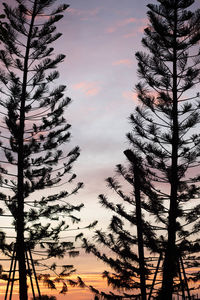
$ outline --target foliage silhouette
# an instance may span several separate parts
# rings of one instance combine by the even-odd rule
[[[64,11],[69,7],[65,4],[55,7],[56,0],[16,0],[16,7],[12,7],[3,2],[5,21],[1,23],[0,32],[0,58],[1,64],[0,81],[1,131],[0,135],[1,141],[0,146],[1,150],[0,183],[1,189],[9,192],[0,194],[0,200],[6,204],[5,214],[7,210],[13,218],[13,222],[16,232],[17,259],[19,266],[19,288],[20,300],[27,300],[27,281],[25,251],[29,248],[35,256],[42,255],[43,259],[37,259],[36,266],[44,265],[46,260],[57,257],[61,258],[67,253],[72,256],[79,254],[72,242],[60,241],[60,233],[64,230],[70,230],[70,222],[77,223],[81,220],[75,215],[84,205],[67,202],[68,197],[77,193],[79,189],[83,187],[83,183],[77,181],[74,187],[64,186],[74,182],[76,177],[72,172],[72,166],[80,154],[80,150],[78,146],[66,152],[66,145],[70,140],[71,135],[69,131],[71,126],[66,120],[65,110],[71,102],[70,98],[64,96],[66,85],[55,86],[55,82],[59,77],[59,72],[55,70],[60,63],[64,61],[65,55],[61,54],[56,55],[51,44],[61,37],[61,33],[56,32],[56,23],[62,19]],[[65,266],[62,275],[67,271],[69,273],[74,271],[73,266]],[[56,264],[51,264],[50,269],[55,272]],[[3,252],[9,255],[7,248]],[[63,185],[63,190],[59,189]]]
[[[164,261],[162,287],[159,298],[171,300],[174,287],[174,277],[177,271],[177,262],[180,256],[185,256],[192,253],[193,245],[199,226],[199,206],[194,199],[199,197],[199,179],[198,170],[194,169],[199,163],[199,135],[194,133],[199,123],[199,92],[190,96],[190,91],[199,84],[200,74],[199,70],[200,56],[198,45],[200,38],[200,26],[199,22],[200,10],[193,12],[188,9],[195,1],[182,1],[158,0],[159,5],[149,4],[148,14],[150,25],[145,30],[145,36],[142,41],[144,47],[148,49],[150,54],[137,51],[136,56],[138,63],[138,71],[141,81],[136,87],[139,98],[143,105],[136,108],[136,112],[130,118],[133,125],[133,133],[128,135],[131,145],[143,155],[143,162],[149,167],[151,181],[162,185],[162,192],[157,189],[159,208],[151,205],[157,218],[166,228],[167,234],[163,241]],[[196,174],[191,176],[190,169],[196,170]],[[190,217],[196,212],[194,218]],[[191,229],[187,226],[191,224]],[[188,243],[188,247],[183,246]]]
[[[149,4],[147,13],[149,21],[148,27],[144,30],[145,35],[141,42],[148,52],[137,52],[136,57],[138,61],[138,74],[141,80],[136,86],[137,95],[140,103],[130,117],[133,131],[127,134],[132,153],[140,158],[141,168],[143,175],[137,174],[141,183],[140,190],[142,197],[140,201],[143,219],[142,226],[142,233],[145,247],[155,253],[164,253],[164,261],[162,271],[162,285],[157,295],[158,299],[171,300],[173,292],[177,292],[182,288],[180,282],[176,283],[179,271],[179,259],[184,257],[184,266],[191,269],[197,265],[199,260],[198,253],[200,246],[198,236],[200,207],[198,203],[200,189],[199,184],[200,177],[198,170],[200,162],[200,135],[196,133],[200,120],[200,110],[199,93],[195,91],[200,83],[200,50],[198,45],[200,38],[200,10],[192,11],[193,0],[158,0],[156,4]],[[136,205],[136,195],[128,195],[122,191],[121,181],[117,180],[116,176],[106,180],[108,184],[122,199],[124,205],[109,201],[105,195],[100,195],[100,203],[108,209],[114,212],[109,228],[109,233],[97,231],[95,238],[100,243],[117,255],[110,257],[106,254],[99,251],[96,245],[84,240],[84,247],[110,266],[114,273],[104,271],[104,276],[113,287],[121,289],[132,289],[142,287],[133,279],[141,274],[138,269],[139,260],[133,250],[136,243],[141,244],[137,236],[133,235],[131,228],[126,229],[127,222],[136,225],[137,213],[132,209],[128,211],[128,205]],[[116,172],[133,186],[135,174],[133,168],[128,169],[118,164]],[[194,282],[199,279],[199,274],[194,270],[187,279]],[[148,269],[144,277],[148,279]],[[143,300],[146,297],[143,290]]]
[[[41,295],[40,299],[39,297],[37,297],[34,299],[32,300],[56,300],[57,298],[55,296]]]
[[[159,253],[159,246],[157,241],[155,231],[160,227],[152,225],[150,220],[144,218],[144,211],[147,211],[149,197],[157,197],[152,189],[147,177],[147,170],[143,168],[141,161],[141,157],[136,153],[129,149],[124,152],[129,162],[128,168],[120,164],[116,166],[116,173],[114,177],[110,177],[106,179],[107,185],[116,193],[113,197],[113,201],[108,200],[108,197],[103,194],[99,195],[100,203],[106,208],[110,210],[113,214],[109,227],[109,233],[103,232],[103,230],[97,230],[94,238],[96,242],[102,246],[105,251],[99,250],[97,246],[86,239],[83,239],[83,245],[87,253],[92,253],[108,265],[114,271],[104,271],[103,276],[112,287],[121,291],[123,295],[101,293],[103,299],[124,299],[138,296],[142,299],[146,299],[146,289],[149,285],[146,281],[152,272],[151,267],[152,262],[148,263],[148,256],[145,257],[144,252],[145,247],[154,252]],[[116,201],[116,194],[120,201]],[[139,294],[135,291],[139,289]],[[92,292],[97,293],[95,289]],[[105,249],[108,248],[109,252]]]

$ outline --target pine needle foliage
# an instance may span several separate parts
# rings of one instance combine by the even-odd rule
[[[55,54],[52,44],[60,38],[61,34],[56,31],[56,23],[63,18],[63,14],[69,5],[63,4],[55,8],[56,0],[15,0],[15,7],[3,2],[5,18],[0,27],[0,60],[1,64],[0,75],[0,99],[1,113],[0,132],[1,164],[0,169],[1,201],[5,203],[6,209],[13,218],[13,222],[16,232],[17,257],[19,264],[19,286],[20,300],[27,300],[27,293],[25,255],[26,246],[33,250],[40,245],[48,258],[63,257],[68,251],[72,256],[78,253],[71,242],[60,242],[60,232],[69,228],[70,222],[77,223],[81,220],[76,216],[84,204],[72,204],[67,200],[70,196],[76,194],[84,184],[76,181],[74,188],[69,185],[75,181],[76,176],[71,170],[80,153],[79,147],[66,151],[71,135],[69,130],[71,126],[67,121],[65,112],[72,99],[65,96],[66,85],[55,86],[55,82],[59,77],[59,73],[56,69],[58,65],[64,61],[65,55],[61,54]],[[51,187],[57,187],[54,191]]]
[[[122,204],[111,201],[103,194],[99,196],[101,205],[114,213],[107,233],[100,231],[95,232],[97,241],[115,254],[110,256],[101,252],[96,245],[84,240],[84,247],[111,267],[113,273],[106,271],[103,275],[114,288],[133,290],[142,286],[136,279],[140,275],[139,258],[133,250],[136,243],[140,244],[136,231],[126,227],[127,223],[137,226],[137,209],[128,210],[130,205],[136,206],[136,194],[134,177],[139,177],[142,235],[145,248],[155,254],[163,254],[164,261],[160,275],[162,282],[155,296],[159,299],[166,300],[172,300],[172,295],[186,289],[186,281],[195,283],[199,280],[199,271],[195,272],[199,259],[198,253],[200,244],[198,238],[200,213],[199,208],[200,177],[199,173],[200,157],[199,147],[200,143],[199,127],[200,119],[200,101],[198,88],[200,81],[200,50],[199,46],[200,36],[200,9],[195,11],[193,5],[198,1],[190,0],[157,0],[157,4],[149,4],[147,14],[149,23],[144,32],[142,43],[145,50],[136,53],[136,58],[138,62],[138,74],[140,81],[136,86],[139,104],[130,118],[132,131],[126,135],[130,144],[130,149],[124,152],[132,166],[128,169],[121,165],[117,165],[117,173],[134,187],[132,195],[125,193],[117,176],[107,179],[108,186],[121,198]],[[185,281],[179,279],[180,259],[183,259],[185,269],[191,272]],[[145,283],[147,291],[149,287],[147,282],[150,270],[146,264]],[[129,159],[127,151],[131,152],[138,160]],[[139,163],[140,168],[135,172],[133,167]]]
[[[143,164],[149,171],[148,177],[156,192],[158,205],[154,205],[150,197],[150,205],[156,220],[164,228],[163,241],[160,245],[164,254],[164,259],[162,281],[162,287],[158,297],[162,299],[171,300],[173,292],[177,289],[175,278],[178,273],[178,261],[181,256],[187,261],[191,253],[195,253],[193,245],[198,242],[197,236],[199,225],[199,173],[198,169],[200,156],[199,151],[200,137],[198,133],[198,128],[200,120],[200,106],[198,89],[200,80],[200,51],[199,47],[200,33],[200,10],[193,11],[191,6],[196,2],[192,0],[158,0],[156,4],[149,4],[148,18],[150,23],[146,29],[142,44],[148,52],[137,52],[136,57],[138,61],[138,74],[141,80],[136,86],[138,97],[141,103],[130,117],[133,128],[132,132],[127,135],[131,146],[142,155]]]
[[[120,164],[116,166],[116,173],[114,177],[108,177],[106,180],[109,188],[113,190],[113,202],[104,194],[99,195],[99,199],[102,206],[109,210],[113,214],[109,225],[108,232],[101,230],[96,230],[94,238],[96,244],[83,238],[83,245],[87,253],[92,253],[110,267],[110,271],[104,271],[103,276],[111,287],[120,291],[122,295],[112,294],[104,294],[103,299],[122,299],[139,297],[146,300],[147,292],[147,288],[149,285],[149,277],[152,273],[151,267],[148,261],[148,254],[144,254],[144,250],[148,249],[152,252],[160,253],[159,244],[155,231],[162,228],[153,225],[150,219],[146,219],[147,213],[149,217],[153,210],[149,205],[149,196],[157,203],[157,196],[154,192],[149,181],[147,180],[148,170],[144,169],[141,163],[142,159],[138,154],[129,149],[124,152],[130,164],[126,167]],[[101,245],[101,249],[97,246],[98,244]]]

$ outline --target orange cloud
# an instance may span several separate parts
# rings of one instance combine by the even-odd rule
[[[111,64],[115,66],[120,65],[125,65],[129,66],[133,64],[133,61],[129,59],[122,59],[115,61]]]
[[[95,288],[105,292],[108,293],[113,289],[107,286],[107,282],[106,280],[102,278],[102,274],[100,273],[83,273],[81,274],[75,274],[71,276],[70,277],[71,280],[77,280],[77,276],[79,275],[83,280],[86,284],[88,286],[84,288],[76,287],[71,287],[68,283],[68,290],[67,294],[64,295],[60,294],[60,292],[62,288],[62,283],[56,283],[56,290],[52,290],[45,285],[41,281],[39,282],[41,295],[45,295],[54,296],[59,300],[71,299],[72,300],[85,300],[92,299],[95,297],[94,296],[88,287],[91,285]],[[5,295],[6,287],[6,282],[1,280],[0,281],[0,285],[1,289],[0,294],[0,299],[3,300]],[[15,282],[14,286],[12,299],[14,300],[18,300],[19,298],[18,289],[19,291],[19,284]],[[30,285],[30,281],[28,279],[29,290],[28,294],[29,294],[30,299],[32,299],[32,294]],[[37,290],[34,283],[35,292],[37,297]]]
[[[98,94],[100,90],[100,87],[96,85],[98,84],[94,82],[81,82],[79,83],[78,83],[74,85],[73,84],[73,89],[78,90],[79,90],[85,94],[85,95],[90,96],[94,96]]]

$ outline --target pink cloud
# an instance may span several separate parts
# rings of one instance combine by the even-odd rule
[[[138,103],[137,93],[135,92],[128,91],[124,91],[122,94],[123,98],[130,100],[136,103]]]
[[[69,8],[68,11],[71,15],[76,16],[78,16],[82,18],[83,17],[85,19],[89,17],[91,17],[95,16],[99,13],[100,9],[101,8],[96,8],[92,10],[79,10],[75,8]]]
[[[79,82],[81,83],[78,83],[73,86],[74,88],[74,89],[78,90],[84,88],[85,84],[84,82]]]
[[[35,17],[36,22],[37,21],[40,21],[41,23],[41,20],[47,20],[51,17],[50,16],[42,14]],[[32,16],[30,14],[29,16],[28,14],[27,19],[31,20]]]
[[[120,27],[125,26],[129,24],[134,23],[138,20],[134,18],[128,18],[126,19],[125,19],[119,22],[118,25]]]
[[[133,61],[129,59],[122,59],[115,61],[111,64],[115,66],[120,65],[124,65],[129,66],[133,64]]]
[[[147,25],[143,25],[138,28],[138,32],[143,33],[145,28],[147,27]]]
[[[108,33],[112,33],[116,31],[116,28],[114,27],[110,27],[106,29],[107,34]]]
[[[145,28],[147,27],[148,21],[148,20],[144,18],[139,20],[138,19],[137,24],[140,26],[138,26],[129,32],[124,35],[124,38],[128,38],[133,37],[137,35],[137,33],[143,33]]]
[[[135,37],[138,32],[137,28],[135,31],[135,29],[133,30],[132,31],[128,33],[123,36],[125,38]]]
[[[80,90],[82,92],[87,96],[94,96],[98,94],[100,90],[100,88],[97,84],[96,82],[81,82],[73,85],[73,89],[78,90]]]
[[[142,26],[141,26],[137,28],[136,28],[129,32],[123,35],[125,36],[122,37],[127,38],[134,37],[139,33],[143,33],[145,28],[148,26],[144,25]]]
[[[130,100],[136,103],[137,104],[141,103],[137,96],[137,92],[133,91],[132,92],[130,91],[124,91],[122,94],[122,95],[124,99]],[[152,104],[156,105],[160,102],[159,98],[159,94],[155,91],[152,90],[147,93],[147,96],[154,97],[154,103]]]
[[[113,26],[107,28],[106,31],[108,33],[112,33],[114,32],[119,28],[123,27],[132,23],[134,23],[138,20],[134,18],[127,18],[125,19],[124,19],[120,21]]]

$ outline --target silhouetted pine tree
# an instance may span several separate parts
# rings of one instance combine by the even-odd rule
[[[59,238],[60,232],[68,228],[70,219],[74,222],[81,221],[73,214],[81,209],[82,204],[71,204],[66,200],[70,195],[74,194],[82,187],[83,183],[78,183],[68,192],[64,185],[62,190],[51,192],[53,186],[57,187],[66,183],[70,183],[77,177],[72,172],[72,166],[80,154],[78,146],[64,154],[66,148],[65,144],[70,140],[70,127],[65,118],[65,110],[71,101],[68,97],[64,97],[65,85],[54,86],[54,81],[59,78],[59,73],[55,69],[65,58],[64,54],[55,55],[52,45],[62,34],[56,32],[56,23],[63,17],[63,13],[68,5],[61,5],[55,9],[49,9],[57,0],[16,0],[17,6],[14,8],[3,2],[6,19],[0,28],[0,36],[1,46],[0,55],[1,67],[0,71],[1,95],[0,102],[2,119],[0,124],[1,132],[1,150],[0,183],[1,189],[8,189],[8,193],[0,193],[1,201],[4,201],[14,219],[16,234],[17,259],[19,263],[19,287],[20,299],[27,300],[27,278],[25,260],[26,247],[33,249],[39,244],[48,259],[54,257],[63,257],[66,252],[77,255],[72,242],[61,242]],[[49,189],[45,194],[41,191],[45,189]],[[50,269],[55,270],[55,264]],[[65,266],[66,271],[71,266]]]
[[[146,258],[143,252],[145,248],[157,253],[160,251],[157,241],[155,231],[159,226],[153,226],[150,220],[145,220],[145,216],[152,212],[148,199],[151,198],[151,201],[158,205],[157,200],[157,194],[153,191],[150,183],[148,180],[148,169],[145,169],[142,164],[142,159],[138,154],[129,149],[124,152],[130,164],[127,168],[121,165],[116,165],[116,176],[107,178],[108,186],[112,189],[121,201],[111,201],[103,194],[99,196],[101,205],[110,210],[114,213],[109,226],[109,234],[101,230],[97,230],[94,239],[106,249],[99,251],[99,247],[85,239],[83,245],[87,252],[92,253],[108,265],[114,273],[106,271],[103,274],[107,281],[114,289],[118,289],[124,292],[124,296],[114,295],[113,296],[104,294],[104,298],[113,299],[131,297],[131,293],[136,294],[136,289],[140,290],[141,299],[145,300],[147,293],[146,288],[148,284],[146,283],[151,273],[151,269],[148,265],[148,255],[146,251]],[[129,295],[125,293],[129,290]],[[121,183],[124,182],[125,186]]]
[[[147,14],[149,19],[149,25],[145,30],[145,36],[142,40],[143,45],[150,53],[139,52],[135,54],[138,61],[138,71],[141,81],[136,87],[138,96],[143,105],[137,107],[135,112],[130,118],[133,125],[133,132],[127,135],[134,149],[140,152],[143,159],[143,164],[150,170],[149,179],[156,184],[157,194],[163,208],[157,209],[156,205],[154,211],[158,221],[165,225],[167,232],[162,246],[165,253],[164,260],[162,285],[160,299],[172,300],[174,278],[178,268],[177,263],[180,256],[186,256],[194,251],[195,234],[199,231],[199,219],[200,207],[195,200],[199,195],[199,177],[198,170],[200,154],[199,150],[200,136],[197,131],[200,120],[200,110],[199,94],[193,90],[200,82],[200,51],[198,45],[200,38],[200,10],[193,12],[188,9],[195,0],[158,0],[158,5],[152,4],[148,5],[149,10]],[[199,243],[195,245],[199,250]]]
[[[133,184],[134,188],[135,204],[136,209],[135,210],[136,223],[137,231],[138,255],[139,265],[139,272],[140,282],[141,298],[142,300],[146,300],[146,277],[145,279],[146,272],[145,267],[144,246],[144,242],[143,238],[144,230],[142,214],[142,202],[141,197],[142,185],[144,186],[145,184],[144,179],[146,176],[141,164],[141,158],[136,155],[130,150],[126,150],[124,153],[132,165],[132,167],[133,179],[129,177],[129,182]]]
[[[157,253],[164,252],[164,262],[162,272],[162,286],[158,296],[161,299],[171,300],[173,292],[181,289],[186,289],[186,282],[177,284],[174,278],[179,276],[180,259],[184,257],[184,264],[187,269],[198,265],[198,253],[200,246],[198,236],[200,207],[198,203],[200,189],[198,168],[200,164],[200,136],[197,132],[200,120],[200,110],[199,92],[195,91],[200,81],[200,50],[198,46],[200,39],[200,10],[193,12],[188,9],[195,2],[192,0],[158,0],[158,5],[148,4],[148,12],[149,24],[145,31],[145,36],[142,40],[142,44],[149,52],[148,54],[141,51],[135,54],[138,61],[138,71],[141,81],[136,87],[137,92],[140,103],[130,117],[133,128],[132,132],[127,135],[131,146],[132,153],[140,157],[140,170],[144,171],[144,176],[140,176],[139,169],[135,174],[134,167],[127,171],[121,165],[117,166],[117,171],[133,185],[133,177],[138,177],[140,188],[140,192],[143,196],[140,200],[144,213],[141,231],[143,235],[144,246]],[[133,251],[132,245],[139,242],[139,238],[130,231],[126,229],[121,217],[136,225],[136,210],[127,213],[127,206],[108,201],[106,197],[101,194],[100,199],[101,204],[115,213],[109,228],[111,233],[96,232],[96,240],[116,253],[116,257],[102,254],[94,244],[84,241],[85,248],[107,263],[116,273],[105,272],[104,275],[114,287],[130,289],[141,286],[134,282],[134,277],[139,275],[138,263],[139,259]],[[123,193],[120,185],[116,178],[108,178],[107,182],[127,204],[136,204],[136,194],[130,197]],[[189,280],[194,281],[199,279],[198,271],[191,273]],[[152,216],[148,219],[158,222],[157,226],[148,225],[147,218],[149,212]]]

